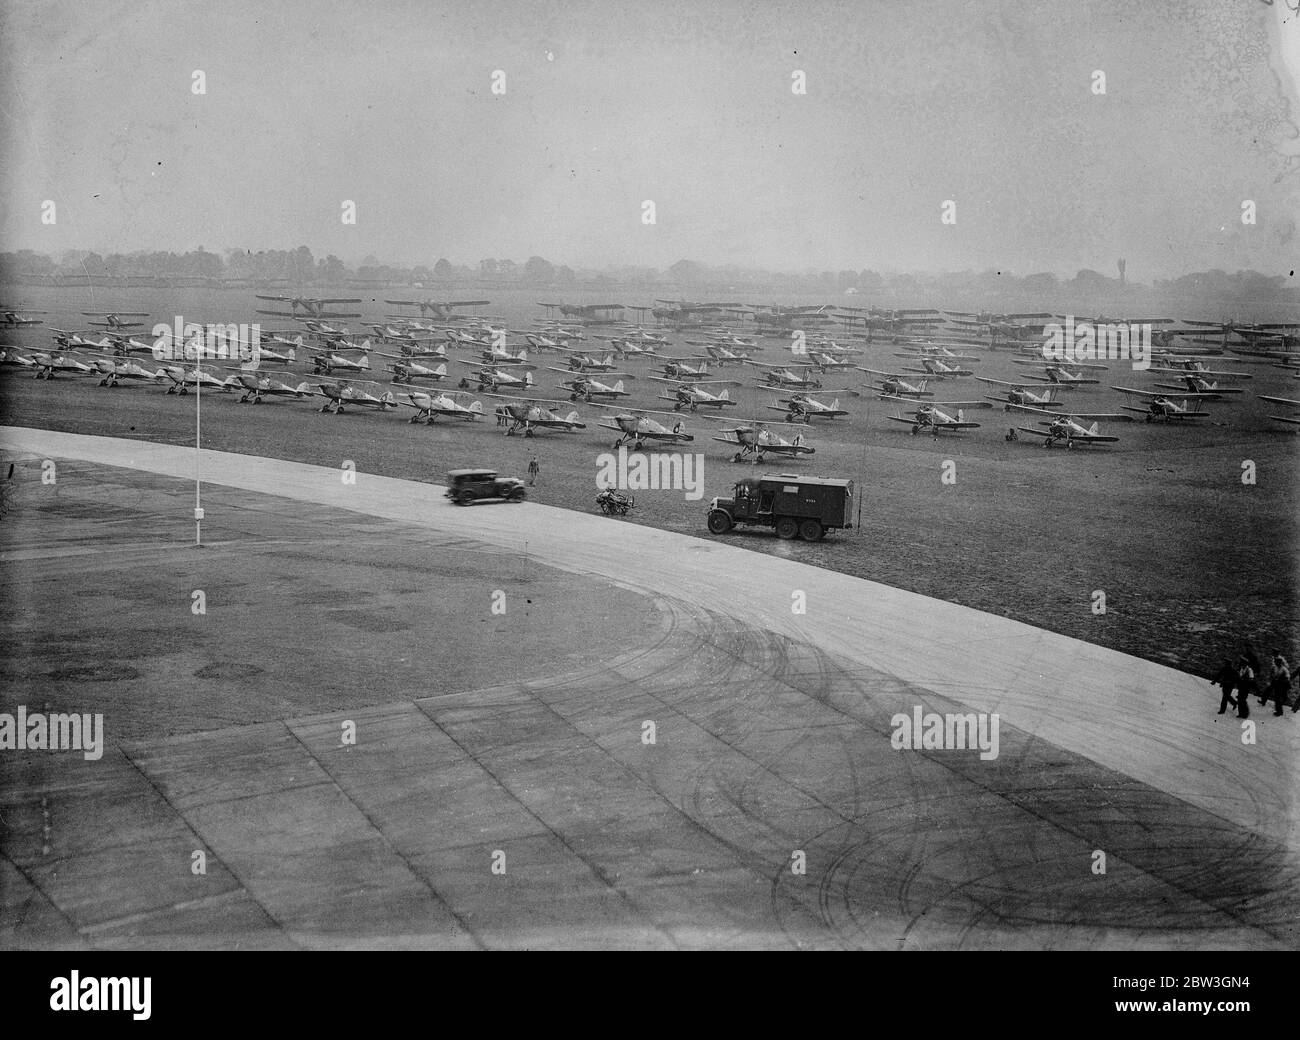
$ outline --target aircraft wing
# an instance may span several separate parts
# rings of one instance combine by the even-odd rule
[[[1007,409],[1012,410],[1043,415],[1053,418],[1057,417],[1060,413],[1056,413],[1039,406],[1010,403]]]
[[[1112,389],[1128,394],[1136,395],[1145,398],[1163,398],[1171,400],[1201,400],[1212,399],[1214,395],[1191,392],[1158,392],[1129,388],[1112,384]]]

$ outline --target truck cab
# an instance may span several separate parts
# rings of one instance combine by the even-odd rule
[[[736,483],[731,498],[717,497],[710,502],[707,521],[710,532],[723,535],[739,524],[772,527],[781,539],[800,537],[809,541],[818,541],[829,531],[852,528],[854,481],[833,478],[811,477],[792,474],[779,474],[743,478]]]

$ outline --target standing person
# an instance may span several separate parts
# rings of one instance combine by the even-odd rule
[[[1260,704],[1265,705],[1266,701],[1263,691],[1259,689],[1258,680],[1262,671],[1262,666],[1251,642],[1247,641],[1243,656],[1250,670],[1251,685],[1255,692],[1260,694]]]
[[[1275,703],[1274,716],[1282,716],[1289,692],[1292,679],[1288,663],[1279,650],[1275,649],[1272,657],[1273,674],[1265,694],[1265,704],[1268,696],[1272,696]]]
[[[1257,691],[1255,679],[1255,672],[1247,658],[1243,656],[1239,659],[1237,669],[1238,674],[1237,691],[1238,703],[1249,698],[1252,691]]]
[[[528,467],[528,485],[533,486],[540,471],[540,466],[535,455],[531,457]]]

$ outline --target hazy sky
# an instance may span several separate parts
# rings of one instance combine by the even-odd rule
[[[790,269],[1073,271],[1090,266],[1112,275],[1121,255],[1136,282],[1214,267],[1286,273],[1300,261],[1300,101],[1296,96],[1300,22],[1279,0],[928,2],[733,2],[726,0],[530,3],[490,0],[387,2],[4,2],[0,53],[0,248],[71,249],[309,248],[354,262],[366,254],[401,262],[539,256],[572,266],[669,265],[679,259]],[[1258,224],[1242,226],[1242,199],[1256,201]],[[57,225],[40,223],[44,199],[57,201]],[[956,226],[940,224],[942,202],[956,202]],[[343,200],[357,204],[356,226],[341,223]],[[656,202],[656,224],[642,224],[642,201]],[[807,95],[791,92],[793,71],[806,73]],[[1093,70],[1106,72],[1106,95],[1092,93]],[[206,73],[206,95],[192,93],[193,70]],[[491,93],[493,71],[505,72],[505,95]]]

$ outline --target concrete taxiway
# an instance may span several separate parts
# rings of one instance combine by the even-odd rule
[[[1253,744],[1204,680],[1002,618],[800,564],[795,542],[786,559],[537,505],[451,507],[438,486],[211,451],[199,458],[211,548],[191,549],[194,450],[9,427],[0,434],[5,459],[28,460],[4,542],[7,679],[2,710],[52,701],[64,710],[105,710],[109,748],[98,762],[68,753],[3,753],[3,946],[357,946],[1294,947],[1297,940],[1296,719],[1257,712]],[[915,710],[999,714],[999,757],[958,750],[895,750],[890,720]],[[213,610],[200,621],[189,612],[188,596],[203,586]],[[58,484],[39,484],[42,459],[59,462]],[[342,723],[356,723],[356,744],[340,742]],[[193,872],[193,852],[205,852],[207,874]],[[507,612],[489,610],[498,589]]]

